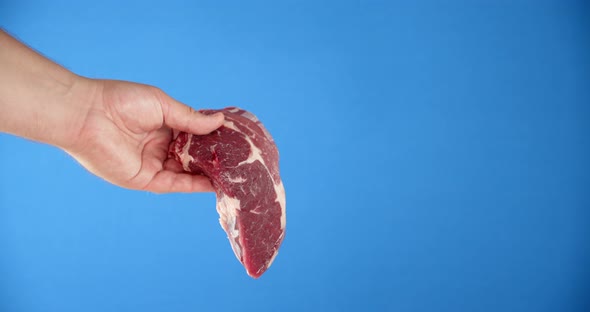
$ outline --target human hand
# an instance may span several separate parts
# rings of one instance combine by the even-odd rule
[[[189,192],[212,191],[212,186],[207,178],[184,173],[179,163],[167,159],[169,143],[172,139],[172,129],[198,134],[206,134],[218,128],[223,122],[223,114],[205,116],[176,101],[155,87],[122,81],[88,79],[75,74],[39,54],[0,29],[0,112],[0,132],[7,133],[59,147],[70,154],[92,173],[112,183],[126,188],[144,190],[161,193],[168,192]]]
[[[182,166],[168,157],[168,147],[173,138],[172,129],[198,134],[207,134],[221,126],[223,119],[223,114],[204,115],[173,99],[158,88],[130,82],[109,80],[86,80],[88,87],[88,94],[92,94],[89,105],[80,128],[76,135],[72,137],[72,143],[65,150],[90,172],[116,185],[131,189],[144,190],[158,193],[177,192],[204,192],[213,190],[208,178],[183,172]]]

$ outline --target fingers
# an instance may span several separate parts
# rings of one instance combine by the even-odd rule
[[[213,192],[214,190],[208,178],[197,175],[192,175],[185,173],[177,173],[164,170],[157,173],[150,182],[144,189],[144,190],[156,193],[167,193],[178,192],[182,193],[203,192]]]
[[[177,173],[181,173],[185,172],[181,163],[180,164],[177,160],[170,158],[169,158],[164,162],[163,166],[164,170],[172,171],[173,172]]]
[[[222,113],[218,113],[211,115],[207,115],[200,113],[192,108],[173,99],[167,95],[163,95],[163,103],[164,123],[169,127],[178,130],[193,134],[201,135],[210,133],[220,127],[223,123],[224,117]]]
[[[195,175],[184,172],[181,163],[171,158],[167,158],[167,149],[169,137],[169,129],[162,129],[160,135],[148,140],[143,149],[142,154],[141,167],[139,172],[124,186],[133,189],[138,189],[158,193],[185,192],[185,193],[200,192],[209,192],[214,191],[208,178],[200,175]]]

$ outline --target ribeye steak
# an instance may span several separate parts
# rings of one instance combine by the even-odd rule
[[[259,120],[252,114],[242,109],[230,107],[219,110],[201,110],[205,114],[212,114],[221,110],[225,116],[225,121],[220,128],[207,135],[194,135],[180,132],[170,147],[170,155],[182,164],[185,171],[195,174],[201,174],[209,177],[216,191],[217,199],[217,210],[220,216],[220,222],[227,235],[235,254],[250,276],[258,278],[267,270],[276,256],[285,234],[286,220],[286,204],[284,188],[279,174],[278,151],[271,136]]]

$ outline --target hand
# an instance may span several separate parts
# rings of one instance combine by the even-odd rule
[[[198,134],[206,134],[218,128],[223,122],[223,114],[205,116],[176,101],[157,88],[129,82],[87,79],[73,73],[39,54],[0,29],[0,131],[60,147],[71,155],[91,172],[114,184],[124,187],[161,193],[166,192],[196,192],[212,190],[209,180],[202,176],[194,176],[183,172],[180,164],[167,159],[169,143],[172,139],[172,129]]]
[[[179,130],[195,134],[207,134],[221,126],[224,116],[220,113],[213,115],[203,115],[189,107],[176,101],[160,90],[151,86],[122,81],[104,80],[88,80],[92,90],[88,94],[94,94],[91,98],[88,109],[77,135],[72,138],[72,144],[65,150],[87,169],[94,174],[116,185],[131,189],[144,190],[158,193],[175,192],[204,192],[213,190],[207,177],[184,173],[180,164],[168,158],[168,148],[172,138],[172,129]]]

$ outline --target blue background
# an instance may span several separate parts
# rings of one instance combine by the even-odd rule
[[[267,1],[184,1],[0,1],[0,25],[57,62],[82,75],[138,81],[159,86],[174,97],[197,108],[239,105],[257,114],[276,139],[281,155],[281,170],[287,192],[288,222],[286,239],[272,268],[258,281],[246,276],[218,223],[213,194],[154,194],[120,189],[94,177],[59,149],[0,134],[0,311],[589,311],[590,279],[590,6],[579,1],[452,1],[446,4],[406,1]]]

